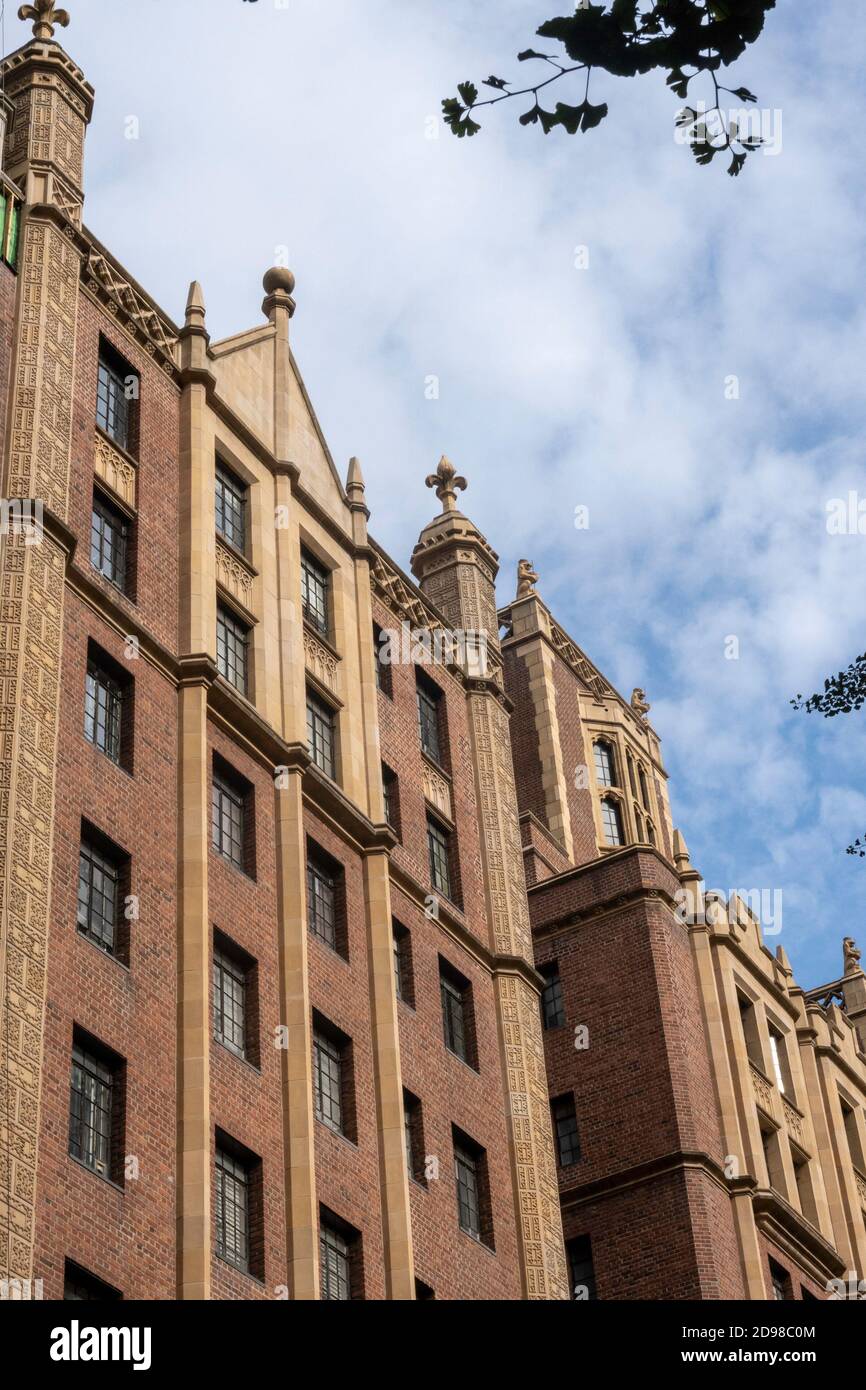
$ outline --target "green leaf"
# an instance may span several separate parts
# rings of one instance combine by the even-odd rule
[[[473,106],[477,99],[478,95],[478,91],[476,86],[470,81],[458,84],[458,92],[467,108]]]
[[[485,79],[483,84],[498,90],[502,90],[506,88],[507,84],[506,80],[490,75],[487,79]]]
[[[605,102],[595,106],[589,103],[584,103],[585,107],[581,130],[585,132],[598,126],[608,113],[608,107]]]
[[[732,151],[732,161],[727,170],[728,174],[733,177],[738,176],[745,163],[747,157],[745,153],[740,154]]]
[[[534,107],[520,116],[519,121],[521,125],[527,126],[538,121],[540,112],[540,109],[537,104]]]
[[[544,59],[547,55],[543,55],[532,49],[527,49],[517,54],[518,61],[523,62],[532,59]]]
[[[739,88],[734,90],[733,94],[737,96],[739,100],[749,103],[754,103],[757,101],[757,97],[744,87]]]
[[[624,32],[633,33],[637,27],[637,0],[613,0],[611,15],[619,27]]]

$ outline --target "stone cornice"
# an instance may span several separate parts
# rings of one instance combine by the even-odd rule
[[[590,1202],[615,1196],[624,1189],[649,1182],[686,1168],[700,1170],[729,1195],[739,1190],[751,1191],[754,1187],[752,1180],[740,1178],[735,1184],[728,1179],[719,1164],[704,1151],[674,1150],[657,1157],[604,1176],[583,1182],[578,1180],[572,1185],[564,1184],[561,1188],[561,1203],[564,1211]]]
[[[758,1188],[752,1198],[757,1225],[775,1244],[792,1257],[801,1268],[819,1284],[846,1273],[846,1262],[815,1227],[773,1190]]]

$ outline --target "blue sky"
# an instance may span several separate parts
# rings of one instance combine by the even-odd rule
[[[471,482],[463,503],[501,555],[500,602],[512,598],[517,558],[534,560],[545,599],[569,631],[624,693],[645,686],[670,773],[673,813],[709,886],[782,892],[784,943],[805,986],[839,976],[843,934],[865,937],[866,863],[845,855],[845,845],[866,828],[864,714],[829,721],[792,712],[788,701],[866,649],[866,535],[828,535],[827,501],[866,490],[862,437],[866,185],[860,140],[866,21],[850,0],[780,1],[758,46],[738,63],[731,86],[748,85],[782,130],[777,154],[751,156],[739,181],[698,166],[672,136],[677,103],[657,75],[633,83],[595,76],[592,98],[610,101],[610,118],[587,137],[521,129],[507,104],[488,116],[479,138],[458,142],[432,120],[459,79],[525,75],[513,58],[557,5],[528,0],[330,0],[206,0],[146,1],[68,0],[73,24],[58,36],[97,89],[87,153],[87,223],[170,313],[180,319],[189,280],[201,279],[215,338],[260,322],[261,275],[286,246],[297,281],[294,347],[337,463],[362,458],[376,537],[404,564],[434,502],[422,481],[445,451]],[[6,14],[6,49],[24,41],[27,30]],[[575,506],[589,507],[589,529],[574,529]],[[575,247],[588,248],[589,267],[576,269]],[[427,377],[439,378],[439,399],[428,400]],[[139,139],[127,140],[128,116],[139,120]],[[738,660],[725,657],[729,636],[739,642]]]

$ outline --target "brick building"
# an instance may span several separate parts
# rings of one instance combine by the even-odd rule
[[[842,978],[815,992],[798,988],[783,950],[771,954],[747,905],[708,898],[671,820],[660,750],[641,691],[625,702],[549,614],[523,561],[515,600],[496,612],[497,555],[456,503],[465,483],[445,459],[427,480],[442,505],[411,551],[412,580],[372,539],[362,469],[336,470],[289,346],[294,280],[285,268],[267,271],[261,323],[211,342],[201,287],[191,285],[183,325],[175,325],[83,223],[83,156],[94,91],[53,35],[61,13],[38,0],[32,40],[3,61],[6,108],[0,278],[0,376],[4,511],[0,557],[0,824],[2,831],[0,1274],[55,1299],[563,1299],[698,1299],[826,1296],[828,1281],[866,1268],[866,981],[849,940]]]

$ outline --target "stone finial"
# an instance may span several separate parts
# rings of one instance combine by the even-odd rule
[[[198,281],[193,281],[190,285],[185,311],[185,326],[204,326],[205,318],[205,306],[202,288]]]
[[[456,490],[465,490],[468,486],[467,479],[457,474],[453,464],[443,455],[440,460],[436,473],[429,475],[425,481],[427,487],[435,488],[437,496],[442,503],[444,512],[451,512],[456,510]]]
[[[861,953],[857,947],[854,938],[846,937],[843,942],[843,975],[847,976],[852,974],[863,973],[860,965]]]
[[[294,275],[287,267],[275,266],[266,271],[262,282],[266,297],[261,308],[270,321],[278,307],[287,310],[290,319],[294,315],[295,303],[292,296],[296,284]]]
[[[65,9],[56,8],[55,0],[35,0],[34,4],[23,4],[18,11],[18,17],[22,20],[33,20],[33,36],[39,40],[48,40],[53,38],[55,26],[67,27],[70,21],[70,16]]]
[[[675,828],[673,836],[673,852],[674,862],[678,872],[682,873],[692,869],[688,848],[683,836],[679,830]]]
[[[365,485],[360,462],[354,455],[350,460],[347,475],[346,490],[350,500],[363,500],[365,491]]]
[[[636,686],[633,691],[631,699],[631,707],[642,721],[646,722],[646,716],[651,707],[650,703],[646,700],[645,689]]]
[[[534,587],[540,577],[529,560],[522,559],[518,561],[517,578],[517,600],[531,596],[535,591]]]

